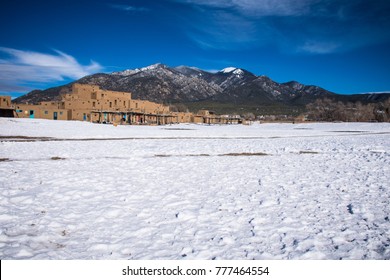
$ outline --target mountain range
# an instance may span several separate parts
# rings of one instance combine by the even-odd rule
[[[70,92],[72,83],[92,84],[100,86],[102,89],[118,91],[131,92],[134,99],[141,99],[173,105],[180,109],[187,108],[194,111],[204,108],[213,110],[219,113],[239,113],[252,112],[256,114],[297,114],[304,111],[305,106],[319,98],[329,98],[336,101],[369,103],[383,101],[390,98],[390,94],[372,94],[342,95],[331,92],[317,86],[305,85],[295,81],[283,83],[278,83],[265,76],[257,76],[246,70],[234,67],[229,67],[215,73],[208,72],[194,67],[182,66],[172,67],[162,64],[156,64],[138,69],[130,69],[118,72],[108,73],[100,73],[87,76],[68,84],[43,90],[35,90],[14,100],[15,103],[37,103],[43,101],[61,100],[59,95]]]

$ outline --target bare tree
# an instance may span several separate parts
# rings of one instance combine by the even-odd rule
[[[336,121],[359,122],[375,121],[384,122],[390,122],[390,99],[380,103],[374,104],[371,103],[367,104],[363,104],[360,102],[353,103],[349,102],[348,103],[336,102],[330,99],[326,98],[324,99],[319,99],[312,103],[307,105],[306,108],[310,119],[318,121]]]

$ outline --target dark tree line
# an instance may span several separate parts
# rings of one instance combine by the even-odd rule
[[[316,121],[334,121],[357,122],[368,122],[372,121],[381,122],[390,122],[390,99],[388,99],[384,102],[364,104],[360,102],[353,103],[349,102],[348,103],[344,103],[340,101],[337,102],[333,100],[329,99],[319,99],[312,103],[307,105],[306,107],[308,114],[308,119]]]

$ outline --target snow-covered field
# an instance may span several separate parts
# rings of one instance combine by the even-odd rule
[[[22,119],[0,119],[0,259],[344,259],[390,259],[390,124],[371,123],[277,124],[234,125],[230,126],[180,125],[152,127],[146,126],[117,126],[86,123]]]

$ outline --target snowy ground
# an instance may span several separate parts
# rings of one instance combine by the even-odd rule
[[[230,126],[182,125],[152,127],[99,125],[90,123],[21,119],[0,119],[0,259],[344,259],[390,259],[390,124],[339,123],[333,124],[257,124],[250,126],[234,125]]]

